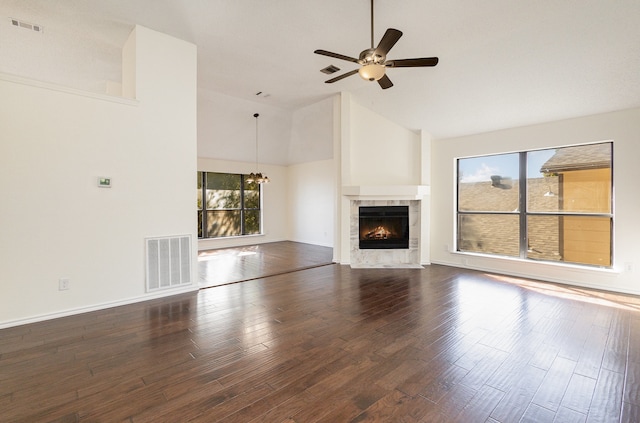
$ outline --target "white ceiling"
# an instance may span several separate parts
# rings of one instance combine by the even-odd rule
[[[412,130],[422,129],[441,139],[640,106],[640,0],[375,0],[375,43],[389,26],[405,33],[389,54],[389,59],[438,56],[440,61],[436,68],[390,69],[386,70],[395,87],[382,91],[376,83],[363,81],[356,75],[330,85],[322,81],[331,78],[318,71],[331,64],[349,72],[356,64],[313,54],[314,49],[323,49],[355,57],[370,44],[370,0],[1,0],[0,5],[0,71],[102,92],[105,80],[120,81],[120,48],[136,23],[198,45],[198,84],[200,92],[221,94],[287,113],[346,90],[362,105]],[[45,32],[38,34],[11,27],[8,17],[42,25]],[[254,95],[260,91],[269,94],[267,98]]]

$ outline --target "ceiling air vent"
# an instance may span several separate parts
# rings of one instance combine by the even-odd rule
[[[43,32],[43,27],[40,25],[30,23],[22,21],[12,18],[10,18],[12,25],[17,27],[26,29],[41,33]]]
[[[340,70],[341,69],[333,65],[331,65],[324,68],[320,70],[320,71],[325,74],[332,74]]]

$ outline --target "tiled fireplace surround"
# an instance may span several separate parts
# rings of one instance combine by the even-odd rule
[[[408,268],[420,268],[420,253],[419,249],[420,231],[420,214],[421,200],[359,200],[351,199],[350,204],[350,265],[354,268],[382,267],[397,268],[401,267]],[[410,236],[408,249],[359,249],[359,206],[409,206],[409,234]]]

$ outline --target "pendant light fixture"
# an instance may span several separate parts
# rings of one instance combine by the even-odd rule
[[[269,178],[265,175],[263,176],[258,170],[258,121],[259,113],[254,114],[256,128],[255,145],[256,143],[255,154],[255,165],[256,173],[250,173],[246,179],[246,182],[250,183],[254,182],[260,184],[268,183],[270,182]]]

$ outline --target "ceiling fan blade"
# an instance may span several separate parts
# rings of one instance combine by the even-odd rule
[[[403,34],[402,32],[396,29],[388,28],[383,37],[376,48],[376,53],[381,55],[386,56],[389,51],[397,42]]]
[[[384,76],[377,81],[382,89],[387,89],[393,86],[393,84],[386,74]]]
[[[430,58],[417,58],[409,59],[391,60],[385,62],[385,66],[390,67],[427,67],[436,66],[438,63],[438,57],[432,57]]]
[[[328,80],[324,82],[327,83],[333,83],[338,81],[355,74],[358,73],[358,69],[356,69],[338,76]]]
[[[314,51],[315,54],[317,54],[335,58],[352,62],[357,63],[358,63],[358,59],[343,55],[336,53],[331,52],[324,50],[319,49]]]

